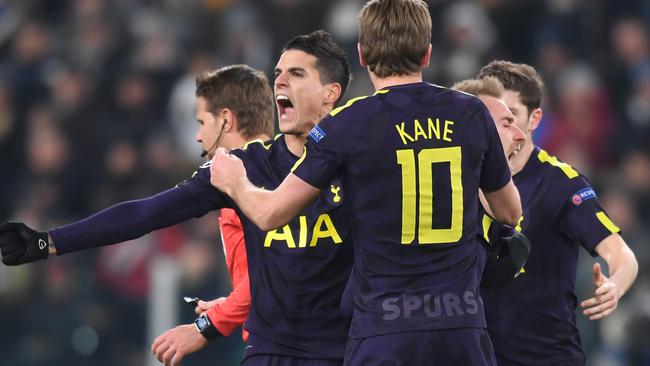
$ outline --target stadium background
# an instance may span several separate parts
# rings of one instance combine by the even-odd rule
[[[194,79],[197,71],[241,62],[266,71],[269,77],[282,45],[293,36],[320,28],[330,31],[347,51],[355,76],[346,98],[369,93],[371,86],[364,71],[359,68],[356,53],[356,14],[364,1],[352,0],[238,0],[0,0],[0,221],[21,220],[40,230],[78,219],[119,201],[143,197],[167,188],[189,176],[200,161],[198,145],[194,141]],[[650,365],[650,274],[645,270],[650,262],[650,2],[594,0],[494,0],[460,1],[430,0],[433,23],[433,57],[424,79],[443,85],[473,76],[481,65],[494,58],[530,63],[540,70],[547,84],[543,122],[536,136],[537,142],[590,177],[602,202],[637,255],[641,269],[634,289],[621,301],[617,312],[603,321],[593,323],[578,315],[582,339],[593,365]],[[203,218],[149,235],[132,243],[68,255],[32,265],[15,268],[0,267],[0,364],[4,366],[95,365],[154,365],[148,353],[152,338],[170,327],[194,319],[192,311],[179,302],[183,294],[209,299],[228,294],[229,288],[214,213]],[[235,334],[186,359],[185,365],[236,365],[244,347]],[[582,258],[577,283],[579,300],[591,293],[591,258]]]

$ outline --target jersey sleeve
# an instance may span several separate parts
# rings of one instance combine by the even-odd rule
[[[558,218],[561,230],[567,235],[576,241],[582,246],[593,256],[597,256],[595,248],[599,243],[611,234],[619,233],[620,229],[615,225],[601,206],[594,190],[584,176],[579,176],[572,179],[565,179],[553,185],[557,192],[558,200],[551,207],[551,215]]]
[[[347,121],[347,111],[344,111],[334,116],[330,115],[313,128],[307,140],[303,154],[293,167],[292,172],[304,181],[320,189],[326,188],[335,176],[336,172],[348,154],[348,149],[354,145],[356,133],[352,129],[360,123]]]
[[[199,217],[214,209],[230,206],[227,196],[209,185],[209,169],[202,169],[208,171],[207,186],[200,169],[193,176],[176,187],[147,198],[119,203],[77,222],[55,228],[48,232],[52,238],[57,249],[57,254],[61,255],[66,253],[114,244],[140,237],[154,230],[168,227],[193,217]]]
[[[189,178],[176,186],[182,188],[186,191],[194,198],[200,206],[212,209],[225,208],[232,208],[234,204],[228,196],[211,185],[210,180],[210,170],[211,162],[207,162],[199,167]]]
[[[510,169],[502,147],[498,133],[494,122],[488,111],[481,102],[478,107],[477,122],[482,123],[485,127],[485,131],[487,138],[487,148],[481,169],[479,186],[485,192],[494,192],[504,187],[511,179]]]
[[[235,329],[243,324],[247,318],[251,302],[248,268],[243,227],[237,215],[234,210],[225,209],[220,211],[219,220],[220,229],[224,247],[225,257],[233,288],[233,291],[221,302],[212,307],[208,312],[209,318],[222,335],[226,336],[232,333]],[[243,337],[245,341],[247,338],[247,334],[244,330]]]

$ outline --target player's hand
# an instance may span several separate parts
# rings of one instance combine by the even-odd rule
[[[226,300],[225,296],[220,298],[209,301],[207,301],[199,300],[197,305],[195,309],[195,313],[198,315],[202,315],[203,313],[207,311],[214,306]]]
[[[214,156],[212,160],[210,170],[211,176],[210,180],[212,185],[218,189],[232,197],[232,194],[240,179],[246,177],[246,171],[242,161],[237,157],[229,153],[227,149],[223,148],[219,148],[215,152]]]
[[[582,306],[584,315],[589,316],[590,320],[602,319],[610,314],[617,308],[618,302],[621,296],[617,284],[603,274],[599,263],[595,263],[593,267],[593,277],[596,288],[595,292],[595,296],[589,299],[582,301],[580,305]]]
[[[26,226],[25,224],[16,222],[8,222],[0,225],[0,249],[2,256],[2,261],[5,265],[9,265],[13,266],[33,262],[37,260],[48,258],[48,234],[45,232],[38,232]]]
[[[166,366],[174,366],[179,365],[184,357],[203,348],[208,342],[206,338],[200,334],[194,324],[187,324],[178,326],[167,331],[155,339],[151,347],[151,352],[155,355],[158,360]]]
[[[520,274],[529,257],[531,245],[528,239],[524,234],[516,231],[509,236],[502,237],[488,249],[488,257],[481,282],[481,288],[490,288],[501,287],[505,285]]]

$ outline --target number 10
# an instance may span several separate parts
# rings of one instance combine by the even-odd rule
[[[425,149],[419,152],[416,159],[414,149],[396,150],[397,162],[402,167],[402,223],[401,244],[410,244],[415,240],[416,220],[416,215],[419,220],[417,242],[421,244],[455,243],[462,237],[463,221],[463,197],[461,157],[461,147],[457,147]],[[451,227],[443,229],[433,229],[433,209],[434,205],[432,163],[449,163],[451,186]],[[417,205],[417,198],[419,194],[419,209]]]

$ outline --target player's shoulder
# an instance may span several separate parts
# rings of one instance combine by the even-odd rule
[[[232,150],[232,153],[240,158],[246,162],[247,160],[264,159],[268,158],[273,152],[277,147],[277,142],[283,138],[283,134],[278,134],[272,139],[264,140],[260,139],[252,140],[243,145],[241,148]]]
[[[283,134],[277,134],[274,138],[266,140],[258,139],[247,142],[241,149],[244,151],[251,153],[256,152],[266,152],[271,151],[276,142],[282,138],[283,138]]]
[[[360,113],[367,114],[372,114],[373,109],[379,110],[380,106],[380,102],[384,99],[380,96],[384,96],[391,91],[383,88],[382,90],[377,90],[374,94],[359,96],[349,99],[343,104],[335,108],[329,113],[327,117],[332,118],[345,118],[351,116],[356,116]]]
[[[557,157],[540,148],[536,148],[531,156],[541,172],[553,182],[557,182],[559,184],[569,184],[577,180],[582,177],[579,171],[570,164],[563,161]]]
[[[543,183],[546,187],[549,196],[549,200],[557,199],[562,200],[569,196],[585,199],[596,197],[596,194],[587,178],[571,165],[550,154],[542,149],[536,149],[531,156],[540,169],[540,173],[543,177]]]
[[[431,88],[431,92],[432,96],[447,106],[457,106],[460,110],[468,111],[487,110],[482,101],[475,95],[454,89],[434,84],[428,84]]]
[[[482,104],[481,100],[475,95],[462,91],[438,85],[434,84],[429,84],[434,87],[434,89],[438,97],[448,98],[456,101],[460,103],[464,103],[470,105],[474,105],[478,106]]]

